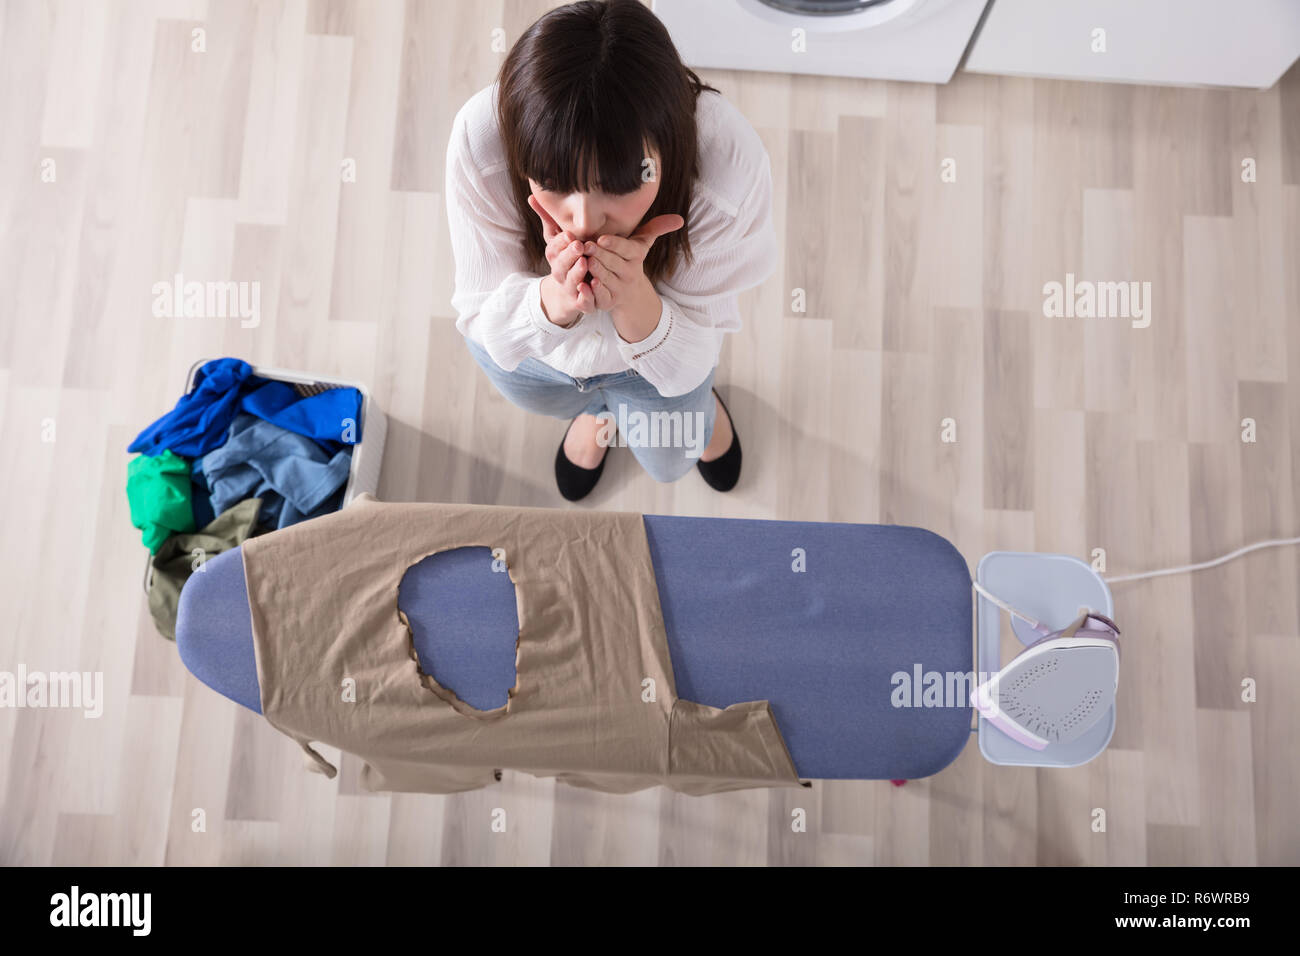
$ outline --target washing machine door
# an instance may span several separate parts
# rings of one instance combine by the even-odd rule
[[[905,10],[913,6],[916,0],[758,0],[756,1],[779,11],[802,15],[847,16],[862,12],[870,8],[875,8],[878,13],[884,13],[888,16],[897,16],[899,11]]]
[[[692,67],[907,80],[943,83],[952,77],[988,0],[708,0],[654,0],[653,8],[670,33],[684,61]]]
[[[882,27],[910,14],[921,12],[918,8],[930,7],[932,13],[952,0],[884,0],[733,0],[741,6],[747,8],[753,15],[781,25],[802,26],[816,31],[864,30]]]

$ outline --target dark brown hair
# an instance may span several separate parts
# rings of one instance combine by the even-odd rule
[[[719,93],[684,65],[662,22],[637,0],[582,0],[548,12],[531,25],[509,51],[498,76],[498,121],[510,172],[516,207],[525,228],[525,247],[539,273],[546,270],[545,247],[540,219],[528,204],[530,178],[562,193],[599,189],[612,194],[628,194],[642,186],[643,161],[654,148],[660,153],[658,194],[638,226],[660,214],[675,213],[687,219],[699,167],[697,154],[696,99],[703,90]],[[657,238],[645,260],[645,273],[652,282],[668,274],[679,255],[692,262],[688,226]]]

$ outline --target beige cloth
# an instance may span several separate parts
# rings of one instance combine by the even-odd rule
[[[508,768],[594,790],[625,793],[661,784],[691,796],[754,787],[811,786],[800,781],[767,701],[748,701],[722,709],[678,698],[644,523],[638,513],[432,503],[383,503],[366,493],[338,512],[245,541],[243,551],[263,712],[269,722],[303,746],[310,768],[333,777],[337,770],[309,745],[318,740],[362,758],[361,785],[370,790],[446,793],[483,788]],[[467,546],[500,547],[515,591],[520,625],[516,653],[516,681],[503,708],[479,712],[421,671],[407,619],[398,609],[398,587],[406,571],[432,553]]]

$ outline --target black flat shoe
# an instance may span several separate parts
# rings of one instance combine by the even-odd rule
[[[723,454],[714,460],[706,462],[702,460],[697,462],[697,467],[706,482],[717,491],[724,492],[731,490],[736,484],[740,475],[742,460],[742,449],[735,423],[720,395],[714,389],[713,393],[730,421],[733,434],[731,444]]]
[[[593,469],[582,468],[571,462],[564,453],[564,442],[573,423],[571,422],[557,450],[555,461],[555,475],[558,489],[565,500],[574,501],[582,499],[595,487],[601,475],[608,456],[608,447],[600,463]]]

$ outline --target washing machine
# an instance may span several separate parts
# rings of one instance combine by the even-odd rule
[[[989,0],[653,0],[652,9],[665,25],[685,63],[691,67],[825,75],[942,83],[950,80],[974,34]]]

